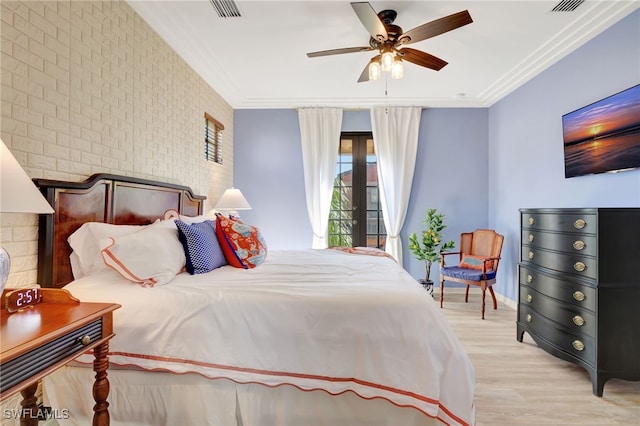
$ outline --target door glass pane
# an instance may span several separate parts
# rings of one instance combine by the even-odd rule
[[[329,237],[328,246],[352,246],[353,242],[352,239],[353,229],[352,207],[353,163],[353,139],[342,138],[340,142],[339,149],[330,214],[328,230]]]
[[[329,223],[329,246],[353,246],[384,247],[386,235],[382,221],[379,198],[377,160],[373,140],[370,135],[361,134],[353,136],[343,136],[340,142]]]
[[[367,173],[366,178],[367,186],[378,186],[378,181],[377,158],[374,147],[373,139],[366,139],[366,165]]]

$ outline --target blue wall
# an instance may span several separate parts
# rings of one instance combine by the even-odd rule
[[[425,109],[422,114],[415,174],[407,217],[402,234],[405,243],[404,266],[416,279],[424,277],[424,266],[406,250],[407,235],[421,230],[425,208],[435,207],[447,215],[446,238],[458,240],[460,232],[486,227],[494,228],[506,236],[497,292],[512,300],[517,300],[517,271],[519,236],[519,209],[525,207],[555,207],[640,206],[640,170],[564,179],[561,115],[640,82],[640,11],[636,11],[490,108],[464,109],[449,108]],[[296,110],[236,110],[234,120],[234,182],[245,194],[254,209],[241,214],[246,221],[260,227],[271,249],[302,248],[311,246],[311,229],[306,211],[298,119]],[[344,112],[343,131],[371,131],[369,110]]]
[[[404,267],[416,278],[424,278],[424,264],[413,258],[406,248],[408,234],[422,231],[425,209],[433,207],[446,214],[448,226],[446,238],[458,240],[460,232],[471,229],[486,227],[488,222],[488,161],[488,111],[484,109],[426,109],[422,111],[415,173],[405,225],[401,234],[404,244]],[[306,210],[299,127],[296,110],[236,110],[234,117],[234,185],[242,190],[254,210],[241,213],[244,219],[260,228],[270,249],[311,247],[312,233]],[[371,131],[370,110],[356,111],[344,111],[342,131]],[[432,272],[432,279],[438,279],[437,267]]]
[[[624,89],[640,83],[640,11],[636,11],[490,108],[489,113],[489,177],[490,199],[488,216],[490,225],[505,234],[505,244],[497,292],[512,300],[517,300],[517,263],[519,259],[519,209],[527,207],[604,207],[615,206],[640,207],[640,170],[628,171],[615,174],[601,174],[565,179],[561,116],[567,113]]]
[[[311,247],[312,229],[307,215],[298,114],[295,110],[275,109],[277,110],[235,110],[234,115],[234,186],[241,189],[253,209],[241,212],[242,217],[246,222],[259,227],[270,249],[300,248]]]

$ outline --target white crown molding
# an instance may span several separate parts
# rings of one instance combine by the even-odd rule
[[[531,54],[493,84],[478,95],[480,103],[490,106],[521,86],[528,81],[614,24],[640,7],[640,0],[614,0],[616,1],[598,2],[593,4],[593,8],[601,8],[594,15],[590,15],[590,19],[582,21],[578,19],[564,31],[558,34]],[[584,5],[590,5],[587,1]]]

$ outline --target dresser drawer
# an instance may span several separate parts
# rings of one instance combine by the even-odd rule
[[[0,380],[2,392],[21,382],[27,377],[32,376],[69,357],[82,354],[86,345],[99,340],[102,338],[103,331],[102,319],[99,319],[70,332],[36,349],[9,361],[2,363],[2,368],[0,371]],[[83,344],[82,340],[88,336],[88,341]]]
[[[597,219],[595,214],[565,213],[560,214],[556,213],[523,212],[521,216],[522,225],[522,229],[539,229],[553,231],[578,233],[579,234],[595,234],[597,231]]]
[[[521,286],[530,287],[536,291],[563,302],[574,305],[582,309],[587,309],[594,312],[596,311],[596,288],[585,285],[564,280],[559,277],[542,272],[535,268],[522,265],[519,265],[519,282]]]
[[[529,286],[525,285],[520,285],[520,295],[519,300],[521,305],[527,306],[537,313],[557,323],[557,327],[561,329],[566,330],[578,336],[586,336],[591,338],[595,338],[596,326],[596,321],[595,314],[591,311],[579,307],[573,304],[568,304],[554,299],[536,291]]]
[[[557,271],[571,274],[576,276],[593,279],[597,279],[597,262],[595,258],[585,256],[578,254],[569,254],[538,248],[527,246],[522,246],[521,258],[523,262],[531,263],[540,266]]]
[[[595,340],[585,335],[576,335],[564,329],[558,328],[557,324],[538,313],[528,306],[520,304],[519,313],[519,322],[529,329],[533,336],[538,337],[566,353],[586,362],[591,365],[595,365],[595,357],[596,349]]]
[[[544,232],[534,229],[522,230],[522,244],[532,247],[539,248],[543,248],[570,253],[595,257],[597,254],[597,240],[595,235],[588,235]]]

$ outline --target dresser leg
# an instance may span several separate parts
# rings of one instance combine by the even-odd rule
[[[593,394],[598,397],[602,397],[603,395],[604,385],[607,378],[604,377],[596,372],[591,373],[590,371],[592,382]]]
[[[20,426],[38,426],[38,412],[37,399],[35,395],[38,385],[38,381],[21,390],[21,394],[23,398],[21,402],[22,410],[20,420]]]
[[[108,350],[109,346],[108,341],[94,348],[94,363],[95,381],[93,387],[93,396],[96,403],[94,407],[93,426],[108,426],[110,422],[108,409],[109,403],[107,402],[110,386],[107,376],[108,362]]]

